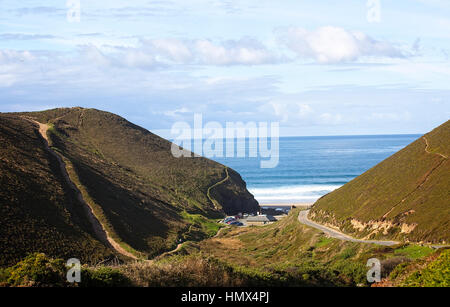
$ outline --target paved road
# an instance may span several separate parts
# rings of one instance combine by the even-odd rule
[[[336,230],[326,226],[319,224],[308,219],[308,214],[310,210],[304,210],[300,212],[298,218],[299,222],[306,225],[317,229],[322,231],[329,236],[340,240],[353,242],[373,244],[381,245],[386,246],[390,246],[398,244],[400,242],[393,241],[389,241],[367,240],[357,239],[342,233]]]

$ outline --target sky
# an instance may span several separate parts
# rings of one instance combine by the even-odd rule
[[[193,122],[194,113],[202,114],[203,121],[232,122],[279,122],[282,136],[303,135],[402,134],[426,133],[450,118],[450,0],[372,0],[314,1],[292,0],[215,0],[163,1],[74,0],[18,1],[0,0],[0,112],[32,111],[52,108],[80,106],[113,112],[164,137],[169,137],[171,127],[178,121]]]

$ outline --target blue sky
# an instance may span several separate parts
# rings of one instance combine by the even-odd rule
[[[0,112],[35,110],[69,106],[92,107],[116,113],[135,123],[166,137],[173,123],[180,120],[192,122],[194,113],[202,113],[204,121],[279,121],[282,135],[391,134],[402,133],[425,133],[450,118],[450,0],[380,0],[379,21],[368,20],[368,12],[375,7],[377,0],[313,1],[289,0],[224,0],[157,1],[80,0],[80,22],[69,22],[67,15],[69,8],[65,0],[19,1],[0,0]]]

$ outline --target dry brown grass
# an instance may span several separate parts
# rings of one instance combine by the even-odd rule
[[[211,239],[211,244],[215,244],[222,245],[226,246],[228,249],[233,250],[238,250],[244,246],[243,242],[238,239],[230,238],[213,238],[215,239]]]
[[[226,287],[245,286],[246,283],[244,279],[239,277],[231,268],[224,265],[216,260],[196,256],[194,257],[184,257],[179,259],[175,258],[168,262],[136,262],[132,264],[124,265],[119,267],[120,271],[136,286],[145,287],[177,287],[181,286],[186,287]]]

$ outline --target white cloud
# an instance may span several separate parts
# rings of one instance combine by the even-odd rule
[[[22,51],[10,50],[6,49],[4,50],[0,50],[0,87],[7,87],[13,84],[23,77],[29,75],[34,69],[29,65],[34,62],[36,58],[31,52],[27,51]]]
[[[14,50],[4,49],[5,50],[0,50],[0,63],[3,64],[7,64],[17,62],[21,62],[33,60],[35,57],[28,51],[18,51]]]
[[[375,112],[370,115],[369,119],[381,120],[385,122],[392,121],[403,121],[410,120],[412,116],[410,112],[406,111],[405,112],[395,113],[394,112],[388,113],[379,113]]]
[[[244,38],[239,40],[234,40],[215,42],[208,39],[182,40],[183,39],[162,39],[142,40],[135,46],[130,46],[126,47],[122,46],[100,45],[88,44],[80,46],[81,53],[88,62],[103,67],[107,66],[147,70],[153,70],[162,67],[181,64],[190,65],[233,66],[242,65],[247,66],[277,63],[283,60],[276,56],[261,43],[256,40],[248,38]]]
[[[181,107],[181,108],[173,110],[170,110],[162,112],[163,115],[170,117],[178,117],[180,115],[187,113],[192,113],[190,112],[192,111],[185,107]],[[155,112],[156,114],[160,114],[159,112]]]
[[[328,113],[323,113],[319,115],[319,122],[323,124],[334,125],[339,124],[343,122],[343,116],[340,114],[339,113],[335,114],[330,113],[326,112]]]
[[[29,40],[37,40],[52,39],[57,38],[56,36],[52,35],[35,34],[19,33],[3,33],[1,34],[0,35],[0,40],[7,41],[5,40],[9,40],[13,41],[16,40],[20,41]]]
[[[249,38],[244,38],[237,40],[221,41],[217,42],[207,39],[182,40],[178,39],[161,39],[147,40],[143,41],[144,49],[154,53],[163,60],[168,60],[177,64],[188,64],[211,65],[223,66],[236,65],[255,65],[275,63],[281,60],[276,56],[257,40]]]
[[[326,26],[313,31],[309,31],[303,28],[295,27],[288,28],[287,30],[278,30],[277,33],[280,41],[300,57],[305,58],[311,58],[320,63],[336,63],[356,61],[362,57],[369,56],[398,58],[404,56],[401,51],[390,43],[376,40],[361,32],[355,31],[348,31],[339,27]]]
[[[141,50],[133,50],[133,49],[128,52],[126,52],[124,57],[123,64],[127,66],[128,67],[134,67],[146,69],[152,69],[159,65],[153,56]]]
[[[169,59],[175,62],[186,62],[192,60],[193,55],[190,49],[183,41],[176,39],[153,39],[155,40],[144,41],[144,43],[149,45],[159,54],[163,55]]]
[[[278,120],[284,124],[289,124],[301,122],[310,122],[314,120],[317,115],[314,110],[309,104],[300,102],[291,101],[287,101],[271,100],[258,108],[258,112],[274,115]]]
[[[199,40],[195,42],[195,50],[198,55],[199,61],[204,63],[218,65],[235,65],[237,64],[252,65],[270,63],[274,60],[269,51],[264,47],[254,42],[236,41],[231,41],[226,44],[215,44],[208,40]]]
[[[92,45],[88,45],[86,46],[82,46],[81,51],[84,56],[89,63],[94,64],[98,66],[107,66],[111,65],[111,60],[98,48]]]

